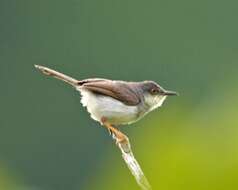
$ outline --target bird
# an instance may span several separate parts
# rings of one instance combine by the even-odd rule
[[[127,136],[121,132],[118,128],[118,126],[131,124],[139,120],[149,113],[157,108],[162,106],[163,103],[168,96],[174,96],[179,94],[174,91],[165,90],[164,88],[157,83],[153,81],[147,80],[139,82],[131,82],[119,80],[113,80],[101,78],[91,78],[80,80],[78,80],[59,72],[44,66],[39,65],[35,65],[35,68],[41,71],[43,74],[54,77],[67,83],[74,87],[75,89],[81,93],[81,101],[82,105],[86,108],[92,118],[108,129],[110,133],[114,136],[118,143],[124,143],[128,142]]]

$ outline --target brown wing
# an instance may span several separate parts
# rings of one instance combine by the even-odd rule
[[[136,105],[140,103],[140,99],[136,93],[132,90],[128,84],[119,81],[103,80],[91,80],[82,84],[82,87],[91,91],[95,93],[101,94],[107,96],[109,96],[118,100],[122,102],[127,105]]]

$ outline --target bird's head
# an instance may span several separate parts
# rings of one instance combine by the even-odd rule
[[[142,89],[144,97],[145,104],[151,109],[149,110],[153,110],[161,106],[168,95],[169,96],[177,95],[179,94],[173,91],[168,91],[162,88],[160,85],[153,81],[144,81],[142,84]]]

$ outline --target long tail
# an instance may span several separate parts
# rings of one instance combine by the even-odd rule
[[[58,79],[63,81],[75,87],[78,85],[79,81],[80,80],[77,80],[71,77],[64,74],[51,69],[43,66],[37,65],[35,65],[35,68],[39,69],[42,73],[46,75],[51,76]]]

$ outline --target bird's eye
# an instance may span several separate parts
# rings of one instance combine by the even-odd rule
[[[152,88],[150,92],[152,95],[158,94],[158,90],[154,88]]]

